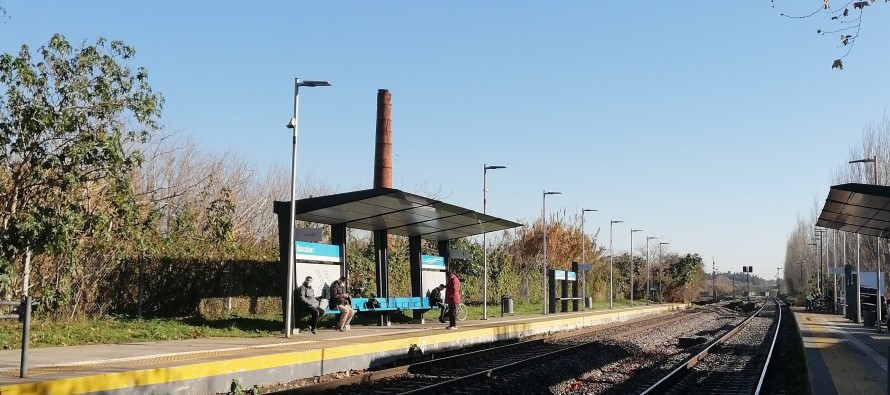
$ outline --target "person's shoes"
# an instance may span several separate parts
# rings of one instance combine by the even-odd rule
[[[350,324],[346,324],[348,325],[345,325],[345,330],[349,330],[351,329],[351,325]]]
[[[445,323],[445,320],[441,318],[439,320],[440,323]]]
[[[454,330],[458,328],[455,326],[449,326],[445,329],[450,330]]]
[[[312,334],[317,334],[316,330],[315,328],[311,328],[310,330]]]

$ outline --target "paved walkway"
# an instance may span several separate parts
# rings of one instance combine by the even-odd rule
[[[800,308],[794,308],[794,313],[802,335],[809,372],[811,387],[814,395],[845,394],[888,394],[888,347],[890,347],[890,336],[885,329],[883,333],[877,333],[875,328],[867,328],[860,324],[856,324],[840,315],[807,312]]]

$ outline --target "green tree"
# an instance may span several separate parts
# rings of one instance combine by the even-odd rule
[[[66,259],[69,265],[76,264],[78,243],[85,239],[97,239],[113,246],[115,237],[138,222],[130,181],[131,171],[141,163],[142,156],[136,149],[127,148],[129,144],[144,141],[157,129],[163,98],[150,87],[145,68],[132,69],[128,64],[135,54],[134,49],[119,41],[96,40],[94,44],[75,48],[59,33],[34,53],[24,44],[17,55],[0,54],[0,146],[0,280],[0,291],[8,290],[13,274],[13,263],[28,251],[38,254],[49,250]]]

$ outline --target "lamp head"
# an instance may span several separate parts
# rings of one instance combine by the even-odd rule
[[[546,191],[545,190],[544,195],[555,195],[562,194],[561,192],[553,191]]]
[[[611,220],[611,224],[619,223],[623,223],[625,221],[621,220]]]
[[[487,170],[500,169],[504,169],[507,167],[505,166],[499,166],[495,165],[489,166],[487,165],[483,167],[485,168],[483,169]]]
[[[582,212],[595,212],[599,210],[596,209],[582,209]]]
[[[640,229],[631,229],[631,233],[639,232],[643,231]]]
[[[312,80],[308,81],[300,81],[298,78],[297,86],[314,87],[324,87],[331,86],[331,84],[327,81],[316,81]]]

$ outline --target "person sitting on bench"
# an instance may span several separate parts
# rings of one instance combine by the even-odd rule
[[[325,313],[325,309],[319,307],[319,301],[316,299],[314,290],[311,286],[313,279],[311,276],[307,276],[304,281],[304,282],[297,290],[297,303],[300,309],[307,312],[311,315],[309,324],[311,333],[316,334],[316,329],[319,321]]]
[[[440,309],[440,313],[438,319],[440,323],[445,323],[444,317],[446,308],[442,296],[442,291],[446,288],[444,284],[440,284],[438,287],[434,288],[430,291],[429,300],[430,306],[436,306]]]
[[[346,281],[346,277],[341,277],[331,284],[331,304],[335,306],[341,313],[339,321],[335,328],[336,329],[342,332],[349,329],[351,321],[355,313],[354,309],[351,307],[352,301],[350,295],[346,291],[345,287]]]

